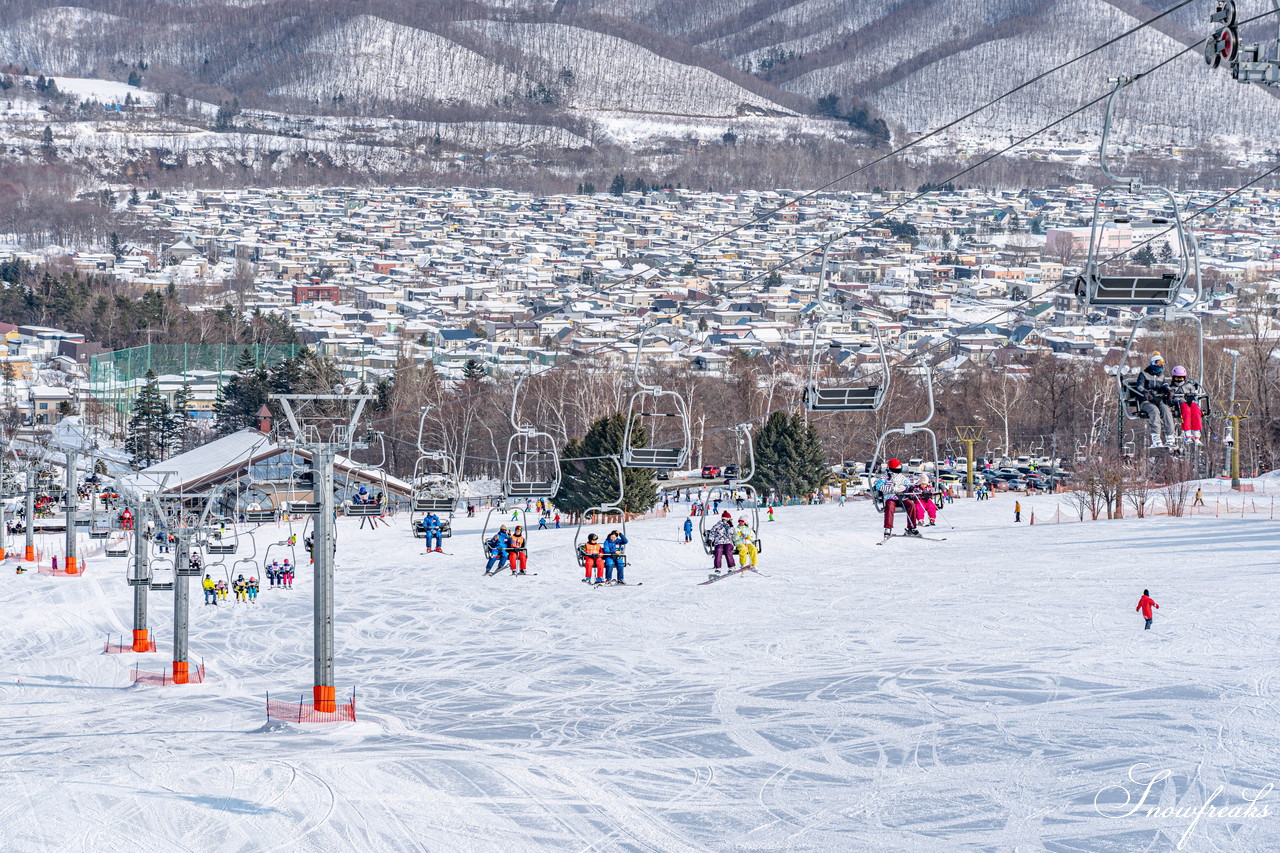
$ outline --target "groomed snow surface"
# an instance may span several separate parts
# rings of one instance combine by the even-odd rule
[[[311,580],[302,573],[292,592],[263,589],[258,605],[204,606],[193,588],[191,647],[208,664],[208,683],[173,687],[131,686],[132,662],[157,671],[170,659],[171,594],[153,592],[151,621],[161,655],[102,655],[105,634],[128,633],[131,605],[122,560],[93,559],[84,579],[0,574],[3,732],[0,833],[13,851],[887,851],[912,850],[1259,851],[1280,849],[1280,794],[1262,794],[1269,816],[1242,816],[1246,798],[1280,781],[1275,544],[1280,524],[1264,518],[1147,519],[1030,526],[1013,524],[1011,495],[985,503],[957,502],[933,531],[947,542],[879,541],[881,524],[869,504],[781,509],[763,528],[762,576],[748,575],[701,587],[709,561],[698,546],[681,544],[679,516],[632,525],[630,588],[587,588],[571,556],[572,529],[531,534],[531,577],[482,576],[477,520],[459,519],[446,555],[423,555],[403,516],[376,534],[339,521],[337,598],[338,696],[357,690],[359,723],[265,726],[264,697],[311,696]],[[1145,586],[1161,606],[1151,632],[1133,610]],[[1237,807],[1236,818],[1192,814],[1206,804]],[[1158,775],[1141,809],[1125,817],[1144,787]],[[258,555],[288,527],[258,537]]]

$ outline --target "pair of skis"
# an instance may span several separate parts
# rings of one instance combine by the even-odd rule
[[[628,587],[641,586],[644,582],[625,582],[621,583],[612,580],[608,580],[597,583],[584,578],[583,582],[594,588],[613,587],[621,586]]]
[[[884,538],[875,544],[882,545],[890,538],[918,539],[918,540],[935,542],[946,541],[946,537],[928,537],[920,535],[908,535],[904,533],[900,534],[896,533]]]
[[[725,573],[714,573],[709,575],[707,580],[697,585],[708,585],[735,575],[740,575],[749,571],[761,576],[766,576],[753,567],[745,567],[739,569],[731,570]]]
[[[512,572],[511,576],[523,576],[528,577],[537,576],[538,572]],[[497,570],[484,572],[484,576],[493,576],[501,574],[507,571],[506,569],[499,569]]]

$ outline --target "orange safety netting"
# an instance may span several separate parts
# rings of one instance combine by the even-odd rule
[[[124,645],[122,637],[120,643],[111,642],[109,636],[104,645],[104,654],[111,654],[131,653],[136,651],[141,652],[157,652],[157,646],[155,640],[151,639],[145,640],[145,649],[136,649],[132,643]]]
[[[268,718],[282,721],[299,723],[354,722],[356,718],[355,697],[353,694],[349,703],[337,705],[334,712],[316,711],[303,695],[297,703],[270,699],[268,694],[266,705]]]
[[[39,574],[57,577],[79,577],[83,575],[87,572],[87,564],[80,561],[77,572],[71,573],[66,572],[62,566],[55,568],[51,566],[42,565],[38,565],[37,570]]]
[[[176,683],[203,683],[205,676],[205,667],[203,663],[198,667],[189,668],[186,681],[175,681],[174,675],[168,666],[159,673],[140,670],[136,665],[131,674],[131,680],[136,683],[163,686],[172,685]]]

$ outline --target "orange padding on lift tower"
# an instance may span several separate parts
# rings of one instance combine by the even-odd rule
[[[25,549],[24,561],[29,562],[36,562],[36,557],[34,546],[26,546]]]
[[[155,651],[155,644],[149,640],[149,629],[133,629],[133,650],[136,652],[142,652]]]
[[[305,703],[303,695],[299,695],[299,702],[285,702],[271,699],[268,694],[266,702],[268,718],[287,722],[304,723],[355,722],[356,718],[355,697],[353,693],[349,703],[343,704],[335,704],[331,711],[324,711],[317,707],[310,707]],[[318,703],[313,692],[313,705]],[[330,691],[335,689],[329,686]],[[313,690],[322,689],[318,687]]]
[[[78,560],[74,557],[67,557],[65,563],[65,568],[64,570],[66,574],[71,575],[78,574]]]
[[[314,710],[324,713],[333,713],[336,709],[336,690],[334,686],[315,685],[313,689]]]
[[[172,679],[175,684],[183,684],[188,683],[188,662],[184,661],[173,661],[173,677]]]

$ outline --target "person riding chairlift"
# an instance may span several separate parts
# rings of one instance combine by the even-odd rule
[[[1179,407],[1184,442],[1201,445],[1203,414],[1198,400],[1203,394],[1203,389],[1197,381],[1189,379],[1185,366],[1178,365],[1173,368],[1170,383],[1170,400]]]
[[[901,461],[895,458],[888,461],[888,473],[884,487],[884,530],[885,540],[893,535],[895,509],[900,503],[904,509],[906,517],[906,525],[905,536],[920,536],[919,532],[916,528],[916,517],[917,512],[914,502],[908,495],[914,484],[912,480],[903,470]]]

